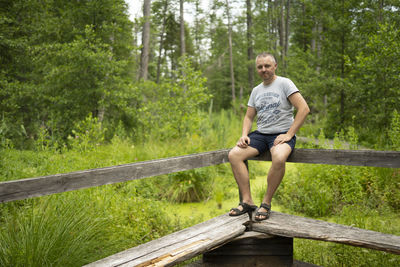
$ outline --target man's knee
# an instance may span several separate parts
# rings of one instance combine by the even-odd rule
[[[240,155],[240,151],[238,151],[237,147],[235,147],[231,149],[228,154],[228,158],[230,162],[232,162],[236,160],[237,160]]]
[[[276,156],[272,158],[272,164],[276,166],[284,166],[286,162],[287,159],[288,158],[283,155],[276,155]]]
[[[280,147],[276,147],[275,149],[271,150],[272,162],[273,164],[278,165],[283,165],[286,163],[287,159],[291,152],[291,147],[287,144],[281,144]]]

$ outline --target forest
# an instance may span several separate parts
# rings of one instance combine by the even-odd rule
[[[274,54],[278,62],[277,74],[289,78],[294,82],[312,110],[298,135],[319,143],[300,143],[295,147],[400,150],[400,2],[393,0],[208,0],[70,0],[0,0],[0,182],[226,148],[234,146],[241,133],[241,124],[251,90],[261,82],[255,70],[255,57],[265,51]],[[237,189],[229,166],[223,165],[156,177],[149,179],[0,204],[0,266],[79,266],[224,213],[237,204]],[[283,211],[393,234],[400,235],[400,173],[398,169],[332,166],[328,167],[299,164],[290,166],[276,197],[277,206]],[[303,240],[295,242],[296,259],[325,266],[400,266],[400,257],[386,253]],[[263,194],[267,163],[251,163],[250,173],[256,196]],[[128,5],[140,6],[141,13],[131,18]]]

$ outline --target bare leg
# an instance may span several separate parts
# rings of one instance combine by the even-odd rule
[[[233,174],[238,185],[242,198],[242,202],[246,203],[250,205],[254,205],[251,195],[249,180],[249,173],[244,161],[249,158],[258,155],[258,150],[254,148],[250,147],[244,148],[240,148],[236,145],[229,153],[228,157],[231,164]],[[238,209],[242,210],[242,207],[239,206]]]
[[[263,199],[263,203],[266,203],[267,205],[271,205],[272,198],[274,194],[281,182],[284,176],[285,172],[285,164],[287,159],[291,152],[291,147],[286,143],[275,146],[271,148],[272,164],[268,173],[267,182],[267,191]],[[260,208],[259,211],[262,212],[266,212],[265,208]],[[266,217],[260,215],[258,218],[262,219]]]

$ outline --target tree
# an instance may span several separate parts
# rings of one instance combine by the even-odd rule
[[[142,36],[142,42],[141,63],[139,79],[147,80],[148,72],[149,55],[150,49],[149,44],[150,46],[150,16],[151,0],[144,0],[143,9],[143,16],[144,20]]]
[[[53,139],[63,142],[75,123],[86,118],[89,112],[95,117],[103,117],[106,123],[123,118],[123,106],[126,107],[121,96],[131,89],[127,83],[132,62],[131,54],[132,44],[132,24],[129,20],[126,10],[126,3],[122,0],[76,1],[16,1],[6,1],[0,10],[2,19],[0,23],[2,38],[0,38],[1,52],[0,112],[3,125],[7,125],[7,131],[2,131],[6,138],[12,139],[15,145],[24,146],[38,135],[39,128],[45,128],[51,135]],[[135,99],[135,94],[131,91],[131,99]],[[135,121],[131,117],[125,121]]]
[[[248,83],[250,88],[254,88],[254,61],[253,63],[254,57],[253,39],[252,28],[252,7],[251,2],[250,0],[246,0],[246,12],[247,32],[247,49],[248,69]]]
[[[231,18],[230,11],[229,0],[225,0],[226,5],[226,9],[228,24],[228,36],[229,54],[230,70],[231,82],[231,86],[232,100],[233,104],[236,100],[235,87],[234,67],[233,61],[232,42],[232,31]]]
[[[185,41],[185,31],[184,14],[184,0],[181,0],[179,1],[180,5],[180,34],[181,52],[181,56],[184,56],[186,52]]]
[[[169,1],[167,0],[165,0],[163,5],[162,18],[162,29],[160,33],[159,50],[158,60],[157,65],[157,70],[156,83],[159,83],[160,79],[161,66],[163,47],[165,31],[165,27],[167,15],[168,5]]]

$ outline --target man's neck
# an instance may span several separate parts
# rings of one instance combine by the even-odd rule
[[[277,75],[274,75],[271,79],[267,80],[264,80],[263,83],[265,85],[269,85],[273,82],[274,82],[277,77]]]

